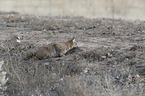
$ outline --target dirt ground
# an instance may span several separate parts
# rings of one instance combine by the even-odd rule
[[[144,80],[145,72],[145,21],[130,21],[119,19],[108,19],[106,18],[90,19],[79,17],[40,17],[25,15],[14,13],[0,13],[0,59],[5,61],[4,68],[7,73],[8,80],[6,84],[7,88],[4,93],[9,95],[7,96],[74,96],[118,96],[118,94],[121,96],[143,96],[145,93],[145,84]],[[77,42],[77,47],[71,50],[66,56],[58,58],[53,58],[50,60],[36,60],[32,58],[28,60],[24,60],[27,53],[36,50],[40,47],[48,44],[54,42],[65,41],[72,37],[75,37]]]

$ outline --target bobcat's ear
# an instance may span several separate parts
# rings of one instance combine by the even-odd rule
[[[75,37],[73,37],[72,40],[72,42],[76,42],[75,39]]]

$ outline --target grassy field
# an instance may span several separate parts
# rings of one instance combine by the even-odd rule
[[[0,95],[4,94],[10,96],[144,96],[145,94],[145,52],[145,21],[127,21],[119,19],[108,19],[106,18],[90,19],[79,17],[38,17],[34,16],[22,15],[14,13],[8,14],[1,13],[0,16],[0,64],[2,65],[1,74],[1,80]],[[58,58],[54,58],[46,60],[36,60],[32,58],[25,60],[24,59],[29,52],[36,51],[40,47],[48,44],[54,42],[65,41],[71,37],[75,37],[77,42],[77,46],[68,52],[66,56]]]

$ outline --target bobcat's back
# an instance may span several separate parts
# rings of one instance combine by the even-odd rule
[[[57,57],[64,56],[66,52],[67,52],[76,45],[76,43],[75,38],[72,38],[72,39],[65,42],[61,42],[55,43],[50,44],[39,49],[36,53],[36,58],[39,59],[45,59]]]

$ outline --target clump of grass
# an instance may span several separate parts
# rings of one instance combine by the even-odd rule
[[[87,73],[71,77],[68,77],[66,81],[67,82],[69,87],[68,89],[72,90],[72,92],[74,92],[72,96],[74,96],[74,93],[76,96],[80,96],[77,94],[81,94],[81,96],[143,96],[144,92],[144,84],[142,83],[140,83],[144,80],[137,74],[132,75],[131,73],[133,73],[133,69],[131,69],[127,67],[123,67],[119,69],[114,69],[116,70],[112,71],[118,73],[119,70],[120,74],[117,74],[114,76],[110,74],[114,74],[111,71],[113,70],[111,69],[107,71],[102,71],[102,69],[98,69],[98,71],[96,72],[91,71],[91,72],[88,71]]]
[[[8,79],[7,77],[6,79],[6,74],[8,73],[4,71],[2,67],[4,63],[3,59],[1,62],[0,60],[0,94],[1,96],[4,95],[4,91],[5,91],[7,87],[5,85]]]

